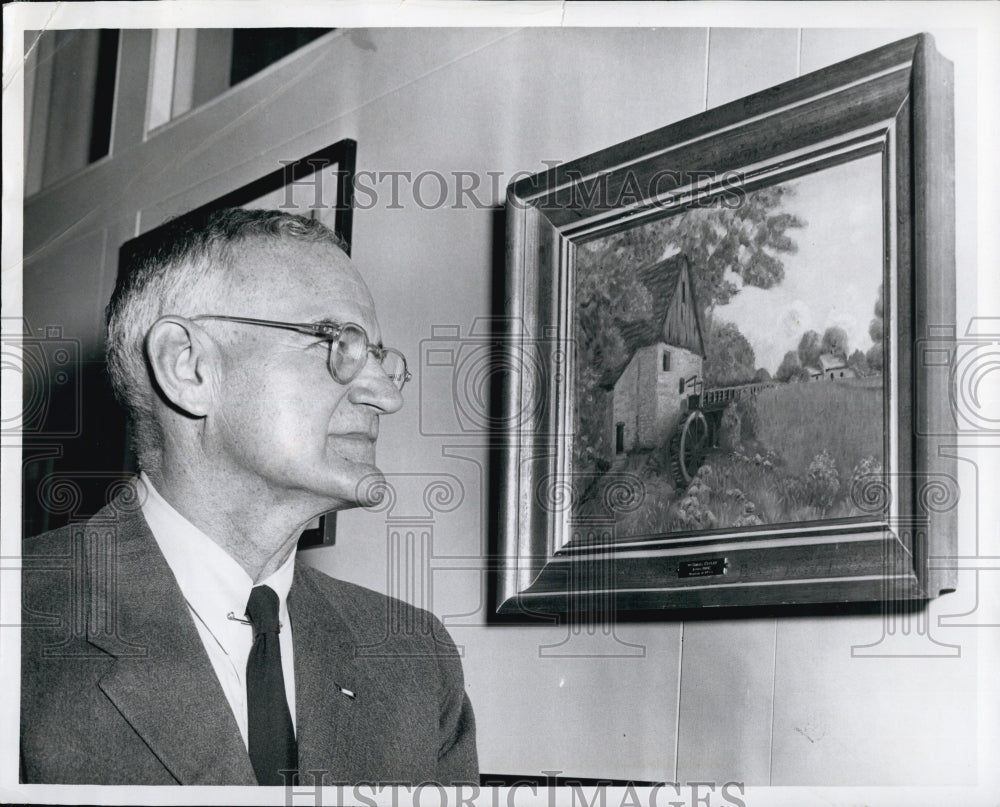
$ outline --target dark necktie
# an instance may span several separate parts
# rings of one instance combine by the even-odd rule
[[[247,664],[247,698],[249,754],[259,785],[283,785],[287,782],[279,771],[298,769],[297,745],[285,691],[279,639],[279,598],[273,590],[266,586],[257,586],[252,589],[245,613],[253,626],[254,640]]]

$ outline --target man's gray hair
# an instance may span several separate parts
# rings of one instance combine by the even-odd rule
[[[347,252],[342,239],[317,220],[274,210],[225,209],[206,214],[184,216],[173,220],[138,240],[125,261],[125,267],[106,309],[107,327],[107,365],[112,387],[132,420],[134,448],[143,469],[157,463],[162,439],[152,417],[155,386],[148,364],[144,342],[151,328],[160,317],[170,314],[185,316],[218,312],[202,310],[206,301],[224,300],[232,292],[236,265],[236,247],[256,239],[263,242],[289,240],[332,244]]]

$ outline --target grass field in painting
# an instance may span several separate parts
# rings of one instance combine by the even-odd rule
[[[869,515],[850,498],[855,477],[882,473],[884,434],[882,378],[783,384],[759,392],[751,405],[743,405],[740,421],[726,420],[720,447],[711,449],[693,482],[679,489],[671,478],[667,446],[630,458],[625,466],[614,468],[615,475],[630,474],[641,480],[642,504],[616,515],[616,538],[626,538],[665,533],[815,521]],[[592,504],[604,499],[599,481],[590,497]]]
[[[882,376],[868,378],[779,385],[762,391],[757,395],[758,438],[761,443],[781,455],[790,474],[803,474],[819,449],[826,449],[832,456],[838,469],[850,471],[863,457],[872,454],[881,458],[884,435]]]

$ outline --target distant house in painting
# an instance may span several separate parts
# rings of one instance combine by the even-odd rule
[[[832,353],[823,353],[819,358],[819,363],[806,365],[803,369],[809,374],[809,381],[837,381],[842,378],[854,378],[858,375],[853,369],[847,366],[847,359],[843,356],[838,356]]]
[[[856,377],[855,371],[847,365],[846,357],[825,353],[820,355],[818,364],[803,367],[809,374],[811,380],[836,380]]]
[[[826,353],[820,356],[820,364],[821,374],[824,379],[831,380],[835,380],[843,378],[852,378],[856,375],[853,369],[847,366],[847,362],[845,357]]]
[[[688,409],[689,397],[701,391],[705,350],[689,263],[683,255],[679,255],[640,270],[637,274],[649,290],[654,302],[654,315],[649,322],[631,328],[623,334],[631,358],[613,383],[613,425],[612,444],[616,455],[655,448],[668,436]]]

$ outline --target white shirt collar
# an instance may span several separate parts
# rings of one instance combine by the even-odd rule
[[[245,610],[254,582],[240,564],[211,538],[192,524],[160,495],[145,473],[141,473],[139,484],[146,488],[142,511],[157,543],[176,579],[188,606],[228,654],[246,643],[247,627],[229,616],[245,620]],[[294,548],[285,563],[260,584],[270,586],[279,596],[279,619],[288,626],[287,598],[293,578],[295,553]]]

